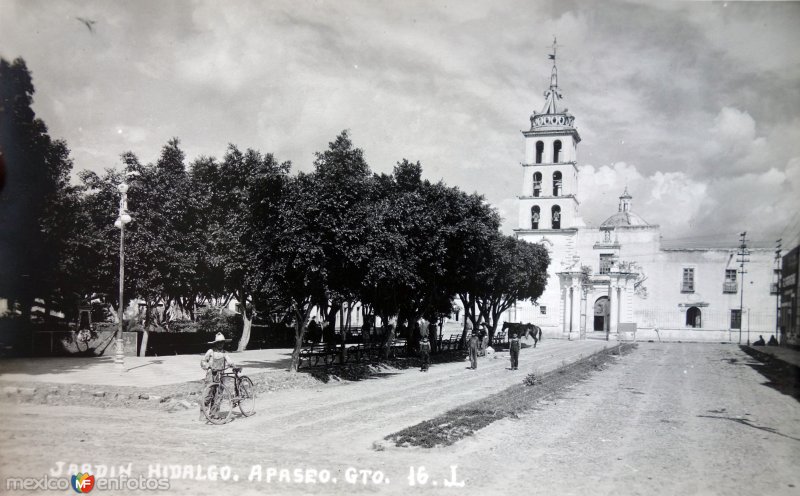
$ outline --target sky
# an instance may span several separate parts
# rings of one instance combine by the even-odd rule
[[[279,161],[292,161],[294,171],[311,171],[315,155],[346,128],[374,172],[389,172],[403,158],[422,162],[424,177],[484,195],[504,219],[504,233],[516,228],[526,131],[531,113],[542,109],[552,66],[547,56],[554,36],[558,39],[559,86],[582,139],[578,149],[580,213],[588,225],[597,225],[617,211],[618,198],[626,186],[633,197],[632,210],[661,228],[665,247],[735,245],[744,230],[754,246],[772,247],[779,237],[787,248],[800,243],[800,19],[800,3],[732,2],[416,1],[295,0],[291,1],[64,1],[0,0],[0,56],[8,60],[22,56],[34,76],[34,110],[47,124],[52,136],[67,140],[77,170],[121,167],[120,154],[131,150],[144,162],[154,162],[169,138],[178,137],[189,161],[202,156],[222,157],[228,144],[274,154]],[[94,21],[91,31],[78,17]]]

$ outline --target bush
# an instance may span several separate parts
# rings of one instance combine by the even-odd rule
[[[198,323],[190,321],[185,321],[182,320],[178,321],[167,322],[166,326],[170,332],[189,333],[194,333],[198,331]]]
[[[231,314],[223,310],[221,313],[218,309],[208,308],[197,314],[196,321],[196,331],[203,333],[214,335],[220,331],[227,338],[231,338],[238,341],[241,336],[243,325],[243,320],[240,314]]]
[[[536,377],[534,373],[531,373],[527,375],[523,381],[524,386],[535,386],[539,381],[538,377]]]

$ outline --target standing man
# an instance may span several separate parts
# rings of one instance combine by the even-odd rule
[[[520,350],[520,340],[515,331],[512,335],[509,346],[511,361],[511,370],[517,370]]]
[[[430,362],[430,354],[431,348],[429,340],[427,335],[422,337],[420,345],[420,352],[422,364],[421,365],[421,371],[427,372],[429,368]]]
[[[480,339],[480,356],[486,356],[486,350],[488,346],[489,339],[488,332],[488,327],[486,323],[482,321],[481,328],[479,337]]]
[[[208,343],[214,346],[207,351],[201,360],[201,368],[206,371],[205,383],[209,384],[213,382],[219,383],[222,379],[223,370],[236,366],[224,349],[224,345],[232,340],[226,339],[222,333],[218,332],[215,336],[215,340]],[[219,410],[218,399],[215,399],[215,389],[209,389],[207,395],[204,399],[203,406],[207,406],[214,401],[214,410]]]
[[[478,346],[479,348],[478,341],[479,343],[477,334],[473,333],[470,338],[468,344],[468,348],[471,365],[471,369],[477,369]]]

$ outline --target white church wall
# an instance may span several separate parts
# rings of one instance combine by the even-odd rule
[[[528,242],[542,244],[548,251],[551,260],[548,270],[548,281],[542,296],[537,300],[538,305],[528,301],[518,302],[515,309],[508,311],[504,316],[510,321],[535,324],[541,327],[544,333],[552,337],[561,334],[561,315],[563,311],[563,305],[559,280],[557,273],[563,270],[565,266],[572,263],[576,234],[568,231],[559,233],[530,233],[520,234],[519,238]]]
[[[599,228],[587,228],[580,219],[577,159],[577,134],[572,116],[561,109],[554,63],[550,90],[546,94],[545,113],[531,115],[531,130],[525,132],[525,160],[523,166],[523,185],[520,198],[517,237],[533,243],[543,243],[551,255],[547,287],[537,303],[519,302],[502,319],[537,324],[551,337],[566,337],[565,330],[572,323],[572,336],[579,336],[576,319],[588,335],[594,328],[594,305],[598,298],[614,293],[608,302],[614,313],[598,316],[598,325],[607,325],[612,333],[617,323],[635,322],[640,329],[640,337],[667,340],[706,341],[730,341],[735,332],[731,329],[731,310],[739,308],[739,290],[743,282],[745,289],[745,310],[741,327],[766,338],[775,330],[776,302],[769,289],[773,280],[771,253],[751,249],[748,273],[735,292],[724,292],[725,270],[736,269],[736,248],[711,250],[661,250],[660,227],[648,223],[632,212],[632,197],[625,187],[618,212],[608,212],[612,216]],[[552,229],[552,208],[555,204],[561,208],[561,229]],[[694,284],[690,292],[682,287],[685,268],[692,271]],[[531,207],[539,206],[540,217],[537,231],[531,228]],[[553,195],[553,174],[557,170],[561,175],[562,187],[559,195]],[[614,262],[609,275],[601,274],[601,256]],[[533,178],[536,172],[542,174],[539,197],[534,197]],[[591,269],[591,277],[581,285],[580,273],[583,267]],[[554,143],[558,140],[562,145],[558,163],[554,164]],[[542,142],[542,152],[537,164],[537,142]]]
[[[695,341],[730,341],[732,335],[738,342],[738,329],[731,329],[731,310],[739,308],[741,284],[740,275],[737,274],[736,292],[724,292],[725,269],[737,270],[735,249],[697,250],[663,250],[652,263],[643,263],[643,269],[648,275],[648,299],[634,298],[634,317],[640,327],[646,332],[658,328],[661,336],[652,333],[651,339]],[[766,340],[774,332],[776,313],[775,296],[770,294],[772,278],[772,261],[769,251],[751,251],[750,260],[746,268],[748,272],[745,276],[745,313],[742,319],[742,327],[745,332],[749,324],[751,333],[763,334]],[[692,327],[691,322],[687,323],[687,313],[694,306],[700,313],[700,327]],[[691,290],[683,287],[683,269],[692,269],[694,276],[694,286]]]

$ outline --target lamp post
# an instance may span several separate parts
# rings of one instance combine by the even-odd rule
[[[133,220],[127,211],[127,194],[129,186],[123,178],[123,182],[119,184],[117,189],[120,193],[120,204],[118,217],[113,225],[120,230],[120,262],[119,285],[118,329],[116,334],[114,362],[116,367],[123,372],[124,368],[123,320],[124,306],[124,229],[126,224],[130,223]]]

